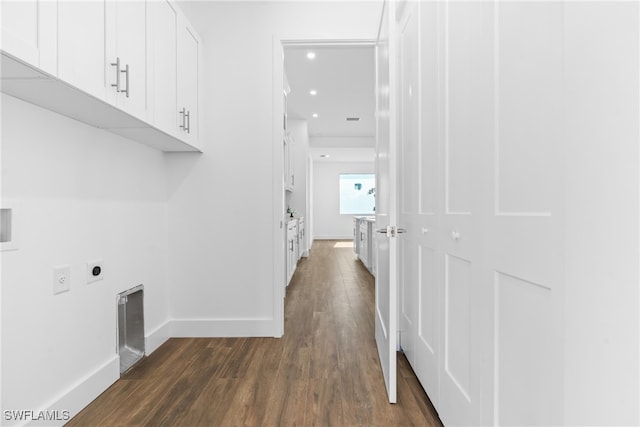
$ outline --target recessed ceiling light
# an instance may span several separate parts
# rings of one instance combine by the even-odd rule
[[[316,55],[315,52],[308,52],[307,54],[307,58],[311,60],[315,59]]]
[[[327,154],[326,154],[321,154],[320,157],[323,158],[327,158],[331,156]]]
[[[318,116],[318,114],[317,113],[313,113],[312,116],[313,118],[317,118]]]
[[[310,90],[309,94],[313,96],[317,95],[317,91],[312,89],[313,90]]]

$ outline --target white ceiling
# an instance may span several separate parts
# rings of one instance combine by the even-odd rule
[[[291,92],[287,99],[289,117],[296,119],[307,120],[310,137],[375,137],[374,54],[373,46],[285,46],[285,68]],[[307,52],[315,52],[315,59],[307,59]],[[347,121],[346,117],[358,117],[359,121]],[[312,89],[317,91],[317,95],[313,96],[309,93]],[[314,113],[318,114],[317,118],[312,117]]]

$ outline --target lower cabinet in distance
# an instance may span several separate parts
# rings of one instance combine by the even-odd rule
[[[354,246],[354,251],[368,271],[375,276],[377,262],[376,258],[375,233],[375,217],[369,216],[357,216],[353,218]]]
[[[298,222],[297,219],[291,219],[287,224],[287,242],[286,249],[287,253],[286,258],[287,266],[286,264],[287,278],[287,285],[289,284],[292,278],[296,268],[297,264],[297,257],[298,225],[297,227]]]

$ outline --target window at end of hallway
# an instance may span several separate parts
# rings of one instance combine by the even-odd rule
[[[375,214],[375,174],[340,174],[339,178],[340,192],[340,214],[353,215],[370,215]]]

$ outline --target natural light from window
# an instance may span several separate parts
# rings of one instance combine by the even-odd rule
[[[336,248],[353,248],[353,241],[338,241],[340,242],[336,242],[333,247]]]
[[[357,215],[371,215],[375,214],[375,174],[340,174],[340,214]]]

